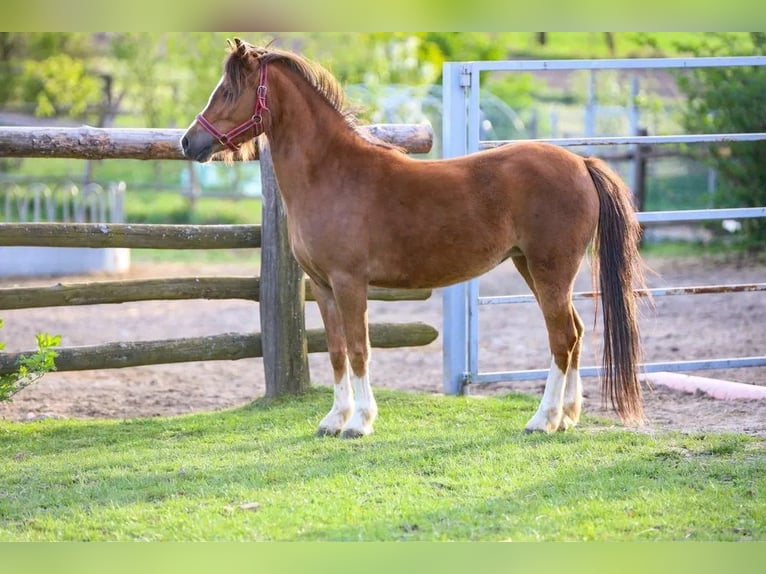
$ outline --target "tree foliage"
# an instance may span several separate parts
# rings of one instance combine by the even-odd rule
[[[684,126],[691,133],[730,133],[766,131],[766,67],[748,67],[697,68],[679,76],[679,86],[686,95],[687,102],[683,117]],[[731,206],[732,202],[739,206],[766,207],[766,141],[752,142],[735,142],[711,145],[707,150],[706,161],[717,170],[723,181],[725,191],[720,200]],[[678,47],[696,56],[762,55],[766,52],[766,33],[754,32],[748,36],[728,33],[712,33],[701,35],[698,43]],[[766,241],[766,222],[762,219],[743,220],[743,230],[750,241],[763,245]]]
[[[45,373],[55,370],[55,360],[57,353],[52,349],[61,343],[61,337],[57,335],[53,336],[47,333],[38,333],[36,336],[37,350],[22,357],[17,372],[0,375],[0,402],[9,401],[13,395],[39,381]],[[5,344],[0,341],[0,353],[5,348]],[[0,318],[0,329],[4,322]]]
[[[31,111],[40,116],[62,116],[85,119],[101,101],[101,79],[88,64],[97,53],[97,48],[91,35],[80,33],[23,33],[1,32],[0,37],[0,105],[25,110],[31,105]]]
[[[30,60],[25,63],[23,71],[22,95],[27,102],[35,102],[35,114],[42,117],[59,116],[67,116],[75,118],[85,117],[90,105],[97,105],[101,97],[101,82],[88,72],[83,61],[76,59],[65,53],[58,53],[41,60]]]
[[[0,106],[22,106],[34,103],[32,112],[42,116],[66,116],[97,125],[110,125],[119,113],[137,114],[146,127],[185,126],[205,104],[211,89],[221,75],[228,34],[219,32],[153,33],[110,32],[99,34],[73,33],[0,33]],[[342,83],[375,86],[397,84],[432,84],[440,82],[442,63],[447,60],[475,60],[507,57],[512,44],[501,34],[425,32],[367,33],[242,33],[243,38],[259,45],[273,41],[276,45],[293,49],[326,65]],[[506,80],[501,90],[505,96],[529,90],[523,80],[516,89]]]

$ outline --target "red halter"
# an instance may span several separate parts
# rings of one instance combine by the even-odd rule
[[[222,144],[232,151],[238,151],[242,144],[235,144],[232,140],[255,126],[255,137],[263,133],[263,117],[262,113],[270,110],[267,106],[266,99],[267,88],[266,83],[267,78],[266,69],[266,62],[260,63],[259,76],[259,84],[257,87],[257,96],[254,108],[253,114],[249,119],[225,133],[220,132],[217,128],[200,113],[196,118],[199,124]]]

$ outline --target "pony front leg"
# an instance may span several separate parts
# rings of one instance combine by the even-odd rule
[[[349,356],[351,368],[350,378],[354,396],[354,407],[353,414],[340,435],[344,438],[357,438],[373,433],[373,425],[378,413],[377,405],[369,382],[369,344],[367,330],[366,311],[365,313],[363,342],[357,341],[353,344],[349,339]]]
[[[317,432],[318,436],[336,436],[340,434],[351,416],[353,409],[353,394],[349,378],[349,368],[346,347],[346,343],[340,316],[332,291],[323,285],[312,280],[311,285],[323,320],[330,361],[332,365],[334,377],[334,396],[333,405],[330,411],[321,421]]]
[[[317,436],[335,436],[339,435],[351,416],[353,408],[353,394],[348,375],[347,369],[344,368],[343,373],[340,378],[336,378],[334,386],[334,396],[333,405],[330,411],[321,421],[317,432]]]
[[[378,411],[377,406],[369,381],[369,373],[366,371],[362,377],[352,373],[351,379],[355,400],[353,414],[340,435],[344,438],[357,438],[373,433],[373,424],[377,416]]]
[[[366,282],[336,280],[333,286],[333,291],[343,323],[351,372],[350,378],[354,396],[354,408],[352,416],[341,433],[342,438],[358,438],[372,433],[373,425],[378,413],[377,405],[370,385],[369,370],[370,345],[369,340],[367,310],[367,293]]]

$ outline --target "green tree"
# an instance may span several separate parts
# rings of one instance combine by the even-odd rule
[[[723,67],[719,68],[697,68],[679,76],[678,83],[687,98],[683,119],[684,126],[691,133],[766,132],[766,67]],[[725,190],[722,199],[728,206],[733,202],[739,206],[766,207],[766,141],[752,142],[734,142],[710,145],[704,159],[719,173]],[[748,35],[729,33],[713,33],[701,34],[698,43],[679,45],[679,49],[697,56],[763,55],[766,51],[766,33],[754,32]],[[766,244],[766,221],[762,219],[743,220],[743,230],[749,242],[762,247]]]
[[[130,102],[133,108],[141,116],[144,127],[165,127],[172,122],[168,116],[170,112],[168,104],[172,99],[170,92],[171,84],[166,74],[166,39],[163,33],[144,33],[126,32],[114,34],[110,39],[110,70],[119,98]]]
[[[223,73],[223,63],[227,54],[226,39],[231,37],[231,34],[216,32],[203,32],[199,33],[168,34],[166,45],[166,59],[165,64],[168,68],[168,76],[173,79],[172,100],[169,107],[168,116],[173,126],[186,127],[205,106],[212,91]]]
[[[67,116],[75,118],[85,118],[90,107],[99,104],[101,99],[101,81],[88,72],[85,62],[64,53],[58,53],[41,60],[29,60],[24,64],[23,96],[25,101],[35,102],[35,114],[42,117],[59,116]]]
[[[89,124],[98,118],[103,107],[102,78],[92,70],[90,63],[98,56],[98,48],[92,34],[80,33],[26,33],[0,32],[0,107],[13,111],[35,114],[42,117],[69,117]],[[16,169],[21,165],[22,159],[0,158],[0,171]]]
[[[89,66],[89,61],[97,54],[91,35],[79,33],[20,33],[2,32],[0,36],[0,105],[23,110],[27,109],[40,116],[65,116],[87,121],[90,115],[102,103],[102,81]]]

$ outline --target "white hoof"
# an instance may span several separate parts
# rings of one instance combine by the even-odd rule
[[[539,410],[525,426],[525,432],[529,433],[536,432],[552,433],[558,430],[563,418],[563,411],[560,409],[549,409],[547,410]]]
[[[342,438],[356,438],[372,434],[373,430],[373,424],[377,416],[377,409],[374,405],[373,408],[357,408],[341,434]]]
[[[566,430],[575,427],[579,421],[581,410],[581,405],[579,402],[574,404],[564,406],[562,422],[558,430]]]
[[[568,416],[564,415],[561,420],[561,421],[557,430],[562,431],[566,431],[576,426],[578,423]]]
[[[351,408],[340,411],[331,410],[320,423],[318,428],[317,435],[322,436],[336,436],[340,434],[349,419],[351,415]]]

